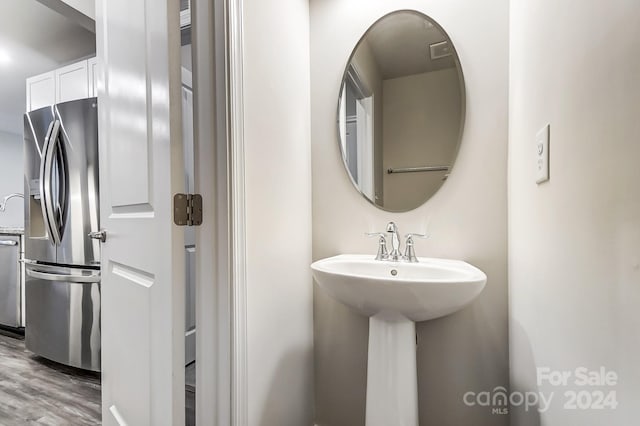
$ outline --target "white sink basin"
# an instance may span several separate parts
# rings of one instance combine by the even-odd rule
[[[485,286],[487,278],[482,271],[464,261],[429,258],[420,258],[418,263],[376,261],[372,255],[340,255],[312,263],[313,276],[321,287],[331,296],[370,318],[367,378],[366,426],[418,426],[418,408],[415,322],[437,318],[457,311],[475,299]]]
[[[331,296],[367,316],[373,316],[384,311],[388,311],[398,313],[414,321],[423,321],[444,316],[457,311],[475,299],[485,286],[487,277],[481,270],[463,261],[431,258],[419,258],[419,263],[376,261],[372,255],[341,255],[317,261],[311,265],[314,277],[318,283]]]

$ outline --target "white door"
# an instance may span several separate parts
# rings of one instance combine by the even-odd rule
[[[357,151],[358,177],[357,181],[361,191],[371,200],[374,200],[374,159],[373,155],[374,151],[373,126],[373,96],[356,100]]]
[[[102,404],[104,425],[184,425],[184,341],[185,337],[184,258],[184,229],[174,225],[172,219],[172,196],[184,190],[184,168],[181,139],[179,0],[157,1],[97,0],[96,34],[97,38],[101,227],[106,230],[106,241],[102,246]]]

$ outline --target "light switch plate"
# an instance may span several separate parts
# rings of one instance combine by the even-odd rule
[[[550,125],[547,125],[537,133],[535,141],[536,141],[535,147],[536,157],[536,183],[539,184],[549,180],[549,147]]]

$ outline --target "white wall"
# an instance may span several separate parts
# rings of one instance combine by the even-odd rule
[[[23,136],[0,131],[0,200],[5,196],[12,193],[24,193],[23,145]],[[17,226],[22,227],[24,223],[24,204],[22,198],[14,198],[8,201],[5,212],[0,212],[0,227],[5,226]]]
[[[640,9],[636,1],[624,0],[568,2],[511,0],[511,23],[509,175],[509,251],[511,390],[556,392],[550,411],[541,414],[516,410],[512,412],[513,425],[637,425],[637,406],[640,399],[640,266],[640,144],[637,139],[640,132]],[[615,388],[572,388],[579,390],[615,390],[620,404],[617,410],[564,410],[564,387],[536,386],[536,367],[548,367],[554,370],[572,370],[582,366],[592,369],[604,368],[617,372],[620,381]],[[550,181],[539,186],[535,185],[534,166],[535,133],[547,123],[551,124]]]
[[[244,5],[244,124],[246,152],[246,230],[248,298],[247,312],[248,318],[249,426],[292,426],[311,425],[313,416],[313,329],[312,280],[309,266],[311,262],[311,196],[309,66],[309,33],[308,4],[306,0],[245,0]]]
[[[376,239],[366,239],[363,232],[381,230],[390,219],[396,221],[402,233],[428,231],[432,238],[416,242],[418,255],[463,259],[481,268],[489,275],[487,287],[475,303],[455,315],[418,324],[419,343],[418,358],[420,426],[507,425],[509,417],[491,414],[491,410],[483,407],[466,407],[461,400],[464,392],[488,390],[508,384],[506,245],[506,167],[508,92],[508,0],[481,2],[469,0],[310,0],[311,40],[311,126],[313,177],[313,258],[317,259],[342,253],[376,253]],[[437,20],[450,35],[459,54],[466,80],[467,112],[464,136],[454,171],[441,190],[423,206],[408,213],[390,214],[373,207],[352,186],[341,159],[336,127],[336,106],[342,75],[351,51],[361,36],[376,19],[393,10],[406,8],[417,9]],[[316,422],[323,426],[351,426],[364,424],[368,321],[330,298],[316,287],[315,296]]]

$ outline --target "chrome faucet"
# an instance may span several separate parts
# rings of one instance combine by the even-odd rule
[[[4,212],[6,208],[6,204],[9,199],[16,197],[24,198],[23,194],[19,193],[13,193],[4,197],[4,198],[0,204],[0,212]]]
[[[385,235],[384,233],[376,232],[372,232],[370,233],[366,233],[367,236],[379,236],[378,251],[375,260],[387,260],[389,256],[386,245],[386,240]]]
[[[398,233],[398,229],[397,225],[393,222],[389,222],[386,227],[386,231],[390,236],[391,246],[391,250],[389,253],[388,259],[394,261],[402,260],[402,256],[400,252],[400,241]]]
[[[415,253],[414,247],[414,243],[413,238],[416,237],[423,238],[427,238],[427,235],[423,234],[410,233],[406,235],[405,250],[403,258],[406,261],[412,263],[417,263],[418,259]]]
[[[424,238],[428,238],[428,236],[424,234],[412,233],[406,235],[405,252],[401,255],[400,248],[400,241],[398,227],[394,222],[388,222],[385,233],[381,232],[374,232],[366,233],[366,235],[379,237],[378,250],[375,260],[402,261],[413,263],[419,262],[415,253],[413,240],[415,237]],[[391,242],[391,252],[387,251],[387,237],[389,237]]]

